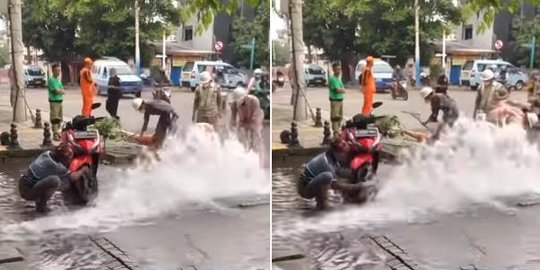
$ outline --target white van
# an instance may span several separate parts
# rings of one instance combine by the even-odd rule
[[[380,59],[375,58],[374,61],[373,71],[373,75],[376,81],[376,91],[379,92],[390,91],[392,88],[393,79],[392,78],[394,70],[388,63]],[[366,65],[366,59],[360,61],[357,65],[355,72],[355,79],[358,84],[359,82],[359,78],[362,73],[364,68]]]
[[[110,78],[110,69],[114,68],[120,80],[123,94],[138,94],[143,90],[143,86],[142,79],[136,75],[134,71],[123,61],[113,57],[105,57],[94,61],[92,69],[92,74],[94,79],[97,83],[98,90],[98,94],[106,96],[107,95],[109,76]]]
[[[525,84],[528,80],[528,76],[522,72],[513,65],[505,61],[501,60],[470,60],[465,63],[462,68],[460,76],[460,84],[464,86],[470,86],[471,90],[476,90],[481,82],[481,73],[487,68],[498,67],[493,71],[496,73],[505,67],[507,71],[507,85],[518,90],[522,90]]]
[[[313,64],[310,64],[305,66],[305,82],[306,86],[310,86],[311,85],[315,86],[319,85],[322,86],[326,86],[327,82],[327,78],[326,71],[321,67],[317,65]]]
[[[28,87],[32,86],[37,87],[45,87],[46,83],[47,80],[46,75],[42,68],[38,66],[25,66],[24,69],[24,78],[25,86]]]
[[[220,86],[225,89],[233,89],[239,86],[247,86],[247,76],[231,65],[227,63],[219,61],[196,61],[194,62],[187,62],[184,66],[182,70],[182,86],[187,87],[194,91],[199,84],[200,80],[200,74],[203,72],[215,67],[218,73],[223,75],[222,80],[220,80]]]

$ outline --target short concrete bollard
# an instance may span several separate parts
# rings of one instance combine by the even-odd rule
[[[43,128],[41,113],[40,109],[36,109],[35,125],[34,128]]]
[[[331,141],[331,132],[330,123],[327,121],[325,121],[324,124],[324,129],[323,136],[324,134],[323,140],[321,144],[322,145],[329,145]]]
[[[10,135],[10,142],[9,147],[12,148],[20,148],[20,145],[18,140],[18,136],[17,125],[13,123],[11,124]]]
[[[290,141],[288,146],[291,147],[301,147],[299,141],[298,136],[299,136],[298,132],[297,123],[293,122],[292,121],[291,126]]]
[[[50,124],[47,122],[45,122],[44,126],[43,130],[44,129],[43,135],[44,137],[42,145],[42,147],[49,147],[53,146],[51,138]]]
[[[291,132],[288,130],[283,130],[280,134],[280,140],[282,144],[289,144],[290,140],[290,136]]]
[[[321,127],[323,126],[322,121],[321,110],[320,108],[316,108],[315,125],[315,127]]]

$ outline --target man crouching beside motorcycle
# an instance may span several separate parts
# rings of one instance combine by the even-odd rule
[[[320,154],[315,157],[305,165],[304,170],[300,175],[297,182],[297,190],[299,195],[306,199],[311,199],[315,198],[317,205],[317,209],[322,210],[327,209],[328,191],[332,189],[339,191],[343,193],[356,192],[362,190],[362,186],[341,182],[337,178],[350,178],[352,173],[349,167],[351,153],[351,149],[348,142],[340,138],[336,138],[332,141],[328,150]]]
[[[44,212],[48,211],[47,202],[62,185],[63,181],[68,180],[74,182],[81,178],[88,168],[84,168],[76,172],[70,172],[68,168],[73,158],[73,152],[70,146],[66,144],[61,144],[53,150],[44,152],[31,163],[26,173],[22,175],[19,181],[19,192],[22,198],[29,201],[34,201],[36,205],[36,211],[40,212]]]

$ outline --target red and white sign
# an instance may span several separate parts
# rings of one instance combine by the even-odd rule
[[[504,45],[503,41],[501,40],[497,40],[495,43],[495,48],[498,50],[502,49]]]
[[[222,50],[224,46],[223,42],[219,41],[216,42],[214,47],[217,52],[218,50],[218,52]]]

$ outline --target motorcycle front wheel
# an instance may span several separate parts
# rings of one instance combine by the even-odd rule
[[[403,90],[403,96],[405,101],[409,100],[408,99],[408,90]]]
[[[91,202],[97,197],[98,189],[98,181],[93,169],[89,168],[86,173],[81,176],[75,183],[71,183],[68,189],[63,192],[64,198],[69,203],[77,205],[86,205]]]

